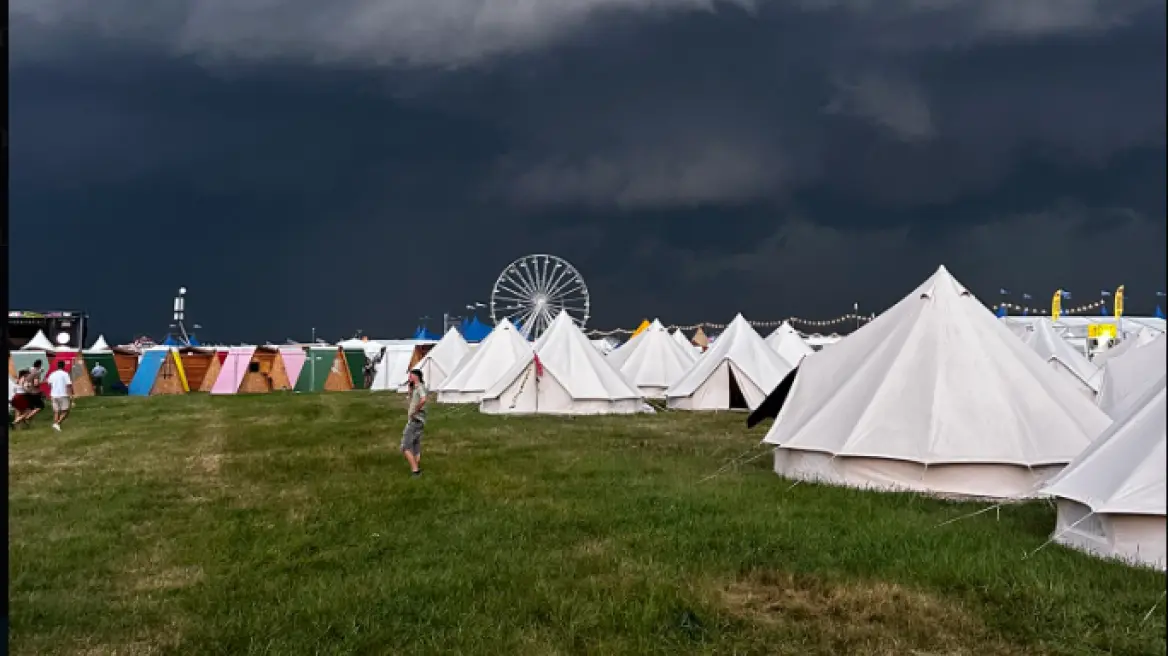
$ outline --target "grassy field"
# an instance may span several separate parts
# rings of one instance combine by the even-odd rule
[[[53,433],[47,423],[10,435],[10,651],[15,654],[969,654],[1165,654],[1164,575],[1100,561],[1051,545],[1024,559],[1046,540],[1054,521],[1046,503],[1012,507],[937,527],[978,508],[907,495],[885,495],[783,482],[772,473],[769,454],[702,481],[756,444],[763,432],[746,432],[742,415],[665,414],[627,418],[491,418],[466,407],[435,406],[428,425],[421,478],[411,478],[397,449],[404,413],[399,396],[357,393],[303,396],[83,399],[65,433]]]

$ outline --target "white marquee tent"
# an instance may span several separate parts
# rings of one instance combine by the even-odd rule
[[[370,340],[360,347],[364,349],[366,358],[382,358],[375,366],[373,379],[370,389],[379,391],[390,390],[399,391],[405,388],[409,373],[409,366],[414,356],[415,344],[404,342],[386,344]],[[382,348],[386,349],[384,355],[380,355]]]
[[[840,342],[804,361],[764,442],[775,445],[775,471],[785,477],[858,487],[912,490],[943,495],[1001,498],[1032,494],[1039,482],[1056,474],[1111,423],[1069,380],[1057,374],[942,267],[938,271],[899,303]]]
[[[1081,389],[1089,398],[1094,399],[1098,389],[1097,377],[1098,367],[1093,364],[1056,331],[1050,320],[1040,320],[1032,324],[1023,339],[1044,361],[1061,375],[1066,377]]]
[[[38,330],[32,339],[19,350],[26,350],[55,352],[57,348],[48,338],[42,330]]]
[[[652,324],[638,335],[607,356],[608,363],[617,370],[647,398],[663,399],[668,388],[686,374],[698,357],[691,346],[679,344],[671,336],[659,320],[654,320]]]
[[[1107,361],[1100,375],[1099,392],[1096,401],[1100,409],[1114,419],[1118,419],[1137,398],[1167,372],[1168,336],[1162,335],[1149,342],[1126,349],[1124,353]]]
[[[753,409],[758,406],[792,368],[758,334],[740,313],[732,321],[705,353],[701,355],[687,373],[666,392],[667,406],[674,409],[699,410]]]
[[[1120,357],[1130,350],[1137,349],[1150,344],[1164,334],[1148,327],[1143,327],[1136,333],[1124,339],[1114,346],[1095,355],[1093,361],[1098,367],[1102,367],[1109,361]]]
[[[545,414],[568,415],[631,414],[639,412],[643,402],[641,393],[606,361],[566,312],[561,312],[524,358],[520,359],[483,395],[479,410],[488,414]]]
[[[532,347],[507,319],[503,319],[480,344],[436,390],[438,403],[478,403],[482,398],[484,392],[494,384],[520,361],[530,357]]]
[[[1056,497],[1058,510],[1054,541],[1101,556],[1118,558],[1131,563],[1147,565],[1164,569],[1166,554],[1166,457],[1166,380],[1164,376],[1145,391],[1131,409],[1044,487],[1043,493]]]
[[[765,341],[776,351],[791,368],[798,366],[802,359],[815,352],[788,322],[784,321],[778,328],[767,337]]]
[[[422,371],[425,384],[428,389],[437,389],[446,379],[470,353],[469,345],[455,327],[451,327],[433,348],[414,367]]]

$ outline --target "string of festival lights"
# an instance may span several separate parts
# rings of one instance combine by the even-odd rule
[[[822,328],[843,325],[853,322],[860,326],[872,321],[879,315],[861,315],[850,313],[830,319],[822,320],[814,320],[793,316],[786,319],[761,321],[747,321],[751,326],[758,329],[776,328],[785,321],[792,324],[813,328]],[[1045,308],[1037,308],[1005,302],[987,307],[993,312],[1004,306],[1007,310],[1021,312],[1029,316],[1051,316],[1050,310]],[[724,330],[728,323],[699,322],[694,324],[684,325],[666,325],[667,330],[693,331],[699,329]],[[1107,303],[1103,299],[1089,303],[1060,310],[1060,315],[1074,315],[1099,309]],[[610,330],[595,329],[586,331],[591,337],[605,337],[623,335],[631,335],[637,329],[618,328]]]

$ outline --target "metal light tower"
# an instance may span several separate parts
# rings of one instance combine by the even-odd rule
[[[185,314],[185,295],[188,290],[184,287],[179,287],[178,294],[174,299],[174,311],[173,315],[174,321],[180,332],[182,341],[184,345],[189,345],[190,341],[184,324]]]

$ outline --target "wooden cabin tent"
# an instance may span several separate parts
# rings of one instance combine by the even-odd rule
[[[293,387],[277,348],[265,346],[243,346],[231,348],[220,366],[220,371],[210,391],[211,394],[244,394],[267,393],[274,391],[287,391]]]
[[[134,396],[144,396],[182,394],[188,392],[189,388],[182,366],[182,361],[176,350],[168,347],[151,348],[144,352],[129,386],[129,395]]]
[[[211,349],[187,346],[178,348],[177,352],[181,360],[185,376],[190,390],[201,390],[202,384],[212,367],[212,363],[217,360],[216,353]]]
[[[221,371],[222,365],[225,360],[230,349],[223,347],[217,347],[213,349],[214,356],[209,364],[206,372],[198,387],[198,391],[203,392],[210,393]]]
[[[296,382],[294,389],[298,392],[347,391],[353,390],[353,380],[343,348],[335,347],[310,347],[306,354],[306,358]]]

